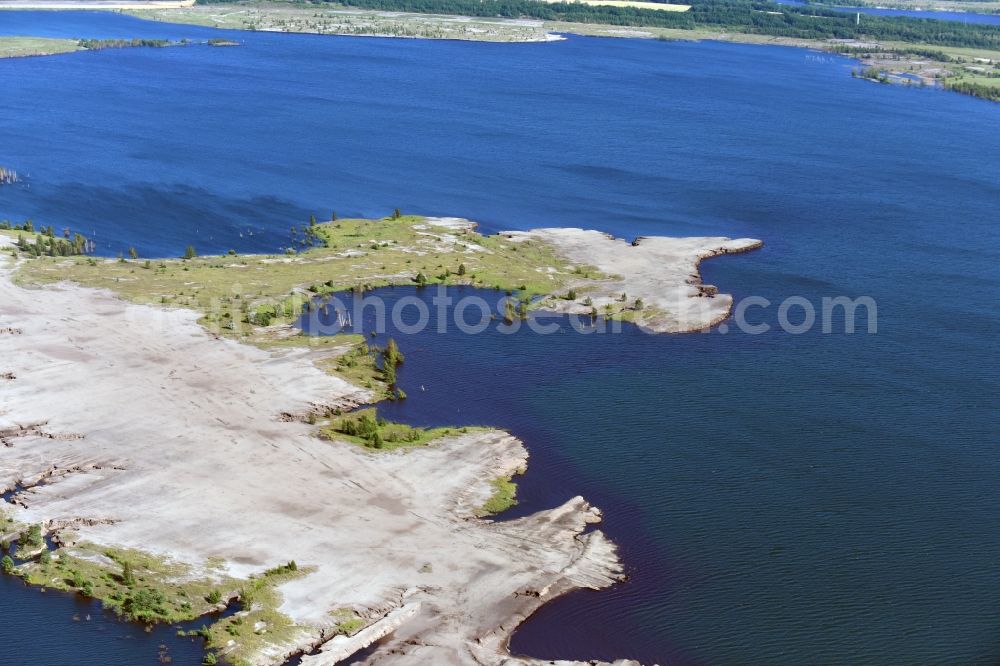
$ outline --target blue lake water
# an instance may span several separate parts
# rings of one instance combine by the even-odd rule
[[[190,631],[211,623],[212,619],[202,618],[173,626],[145,626],[123,621],[110,611],[103,609],[100,603],[77,595],[27,586],[15,576],[0,576],[0,607],[6,620],[2,635],[5,643],[0,650],[0,663],[11,664],[32,663],[53,665],[71,663],[81,666],[107,666],[111,664],[200,664],[205,653],[203,639],[194,637],[177,637],[178,630]],[[217,617],[227,616],[239,609],[235,605]],[[16,548],[10,547],[9,553],[14,556]]]
[[[200,663],[204,652],[201,638],[177,638],[174,627],[157,627],[148,633],[143,626],[119,621],[114,615],[101,609],[100,604],[71,595],[27,587],[18,579],[4,575],[0,580],[0,605],[6,620],[2,634],[5,644],[0,650],[0,661],[5,664],[35,663],[50,666],[69,663],[87,666],[158,664],[162,656],[171,658],[170,663],[195,666]]]
[[[201,252],[272,250],[288,242],[288,228],[316,215],[382,215],[392,210],[471,217],[488,229],[587,226],[630,238],[640,234],[752,236],[766,241],[763,251],[704,263],[705,280],[741,297],[872,296],[878,303],[878,333],[649,336],[630,328],[618,335],[425,335],[399,340],[408,360],[400,378],[411,398],[383,408],[385,415],[416,423],[489,423],[509,428],[527,442],[532,458],[517,513],[546,508],[581,493],[605,511],[604,529],[619,543],[632,580],[609,591],[576,593],[546,606],[514,636],[514,651],[549,658],[631,657],[670,664],[800,663],[995,663],[1000,660],[1000,496],[1000,356],[995,343],[1000,332],[1000,105],[943,91],[878,85],[850,78],[851,60],[774,47],[576,38],[549,44],[511,45],[238,33],[143,22],[109,13],[0,13],[0,34],[104,37],[235,38],[242,46],[115,50],[0,62],[0,163],[28,175],[22,186],[0,188],[0,216],[96,233],[101,254],[113,255],[133,245],[145,256],[176,255],[193,242]],[[5,620],[0,663],[36,663],[155,664],[157,646],[147,642],[120,653],[125,624],[100,634],[70,621],[73,606],[7,581],[0,598]],[[196,664],[201,657],[177,647],[174,664]],[[753,317],[774,324],[773,307]]]
[[[917,10],[906,10],[872,7],[833,6],[807,3],[803,0],[773,0],[779,4],[798,6],[810,6],[829,9],[851,13],[857,13],[881,16],[899,16],[922,19],[979,24],[991,24],[1000,25],[1000,14],[983,14],[971,12],[960,12]]]

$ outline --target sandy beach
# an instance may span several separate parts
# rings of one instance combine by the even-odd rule
[[[559,254],[572,261],[594,266],[613,278],[597,283],[579,283],[593,302],[589,306],[582,301],[583,291],[577,300],[550,300],[546,306],[558,312],[584,314],[594,307],[601,313],[605,306],[620,308],[623,293],[628,304],[640,298],[645,306],[637,313],[636,322],[653,333],[678,333],[699,331],[714,326],[729,316],[733,303],[732,295],[719,292],[715,286],[702,284],[698,267],[704,259],[722,255],[746,252],[763,247],[762,241],[754,239],[733,239],[722,237],[692,237],[684,238],[654,237],[638,238],[632,243],[597,231],[569,228],[553,228],[502,234],[512,240],[539,239],[551,244]]]

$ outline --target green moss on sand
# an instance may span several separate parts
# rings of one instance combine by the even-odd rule
[[[323,426],[320,432],[322,437],[329,440],[350,442],[366,448],[381,450],[389,450],[427,446],[435,440],[445,436],[488,430],[487,428],[473,427],[450,428],[446,427],[434,428],[420,428],[398,423],[389,422],[379,417],[376,409],[370,408],[331,418],[329,422]]]
[[[498,514],[516,505],[517,504],[516,495],[517,487],[510,476],[495,478],[492,483],[494,490],[492,495],[476,513],[480,516],[486,516]]]

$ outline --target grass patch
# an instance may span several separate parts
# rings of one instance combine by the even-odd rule
[[[0,58],[6,58],[51,55],[74,52],[82,49],[77,40],[73,39],[64,39],[29,37],[0,37]]]
[[[365,337],[359,334],[341,333],[329,336],[311,336],[300,332],[294,335],[276,336],[261,335],[255,342],[257,346],[269,349],[290,349],[307,347],[325,351],[329,350],[336,351],[341,349],[348,350],[366,341]]]
[[[476,513],[481,517],[498,514],[518,504],[516,499],[517,485],[512,480],[512,476],[498,477],[492,481],[493,493],[489,499],[484,503]]]
[[[375,408],[371,408],[353,412],[337,417],[333,417],[330,424],[322,428],[320,433],[323,438],[338,441],[346,441],[367,448],[382,450],[390,450],[426,446],[438,438],[449,435],[488,430],[487,428],[471,427],[451,428],[447,427],[431,428],[420,428],[398,423],[389,422],[379,417]]]
[[[206,644],[209,649],[217,651],[224,656],[227,663],[236,664],[250,664],[255,656],[270,645],[288,644],[301,630],[290,618],[277,611],[282,598],[276,587],[285,582],[310,573],[313,568],[301,568],[293,561],[284,565],[270,569],[259,575],[250,577],[239,589],[239,597],[243,607],[243,611],[196,632],[206,637]]]
[[[262,327],[294,323],[316,296],[354,289],[366,290],[388,285],[416,285],[422,278],[423,284],[467,285],[533,294],[551,293],[561,289],[572,276],[572,268],[542,241],[512,242],[500,236],[484,237],[473,230],[443,227],[415,215],[377,220],[353,219],[311,225],[298,234],[300,249],[287,255],[231,255],[177,259],[99,259],[91,257],[40,257],[24,263],[18,273],[19,283],[40,285],[68,280],[87,286],[111,289],[122,297],[135,302],[193,309],[202,313],[201,323],[214,333],[253,342]]]
[[[380,393],[385,397],[392,397],[391,388],[384,380],[384,375],[378,365],[378,350],[367,342],[362,336],[356,336],[362,339],[353,344],[347,352],[326,362],[325,366],[355,385],[362,386]]]
[[[30,584],[77,593],[100,600],[103,606],[130,620],[148,623],[171,623],[191,620],[212,610],[218,600],[212,603],[213,593],[220,599],[236,590],[235,581],[224,576],[193,576],[191,567],[132,550],[107,549],[85,543],[72,547],[44,553],[35,561],[21,565],[17,572]]]
[[[353,610],[346,608],[342,608],[331,612],[330,614],[335,619],[336,623],[335,633],[340,635],[351,636],[359,631],[367,625],[367,621],[356,614]]]
[[[291,642],[302,629],[277,610],[281,603],[281,596],[276,588],[282,583],[312,572],[314,568],[301,568],[293,561],[240,581],[222,574],[195,575],[191,567],[134,550],[108,549],[85,543],[72,547],[43,552],[36,561],[25,563],[9,572],[19,575],[29,584],[70,592],[100,600],[103,606],[130,620],[145,623],[176,623],[193,620],[216,609],[219,603],[237,595],[244,607],[239,613],[181,635],[203,637],[212,654],[221,654],[230,664],[250,664],[259,653],[270,645],[283,645]],[[352,618],[344,618],[348,629],[354,626]]]

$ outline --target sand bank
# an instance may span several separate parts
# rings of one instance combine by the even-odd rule
[[[652,332],[671,333],[699,331],[717,324],[729,315],[733,302],[731,294],[718,293],[717,287],[702,284],[698,268],[701,260],[718,255],[745,252],[762,247],[763,243],[755,239],[733,239],[722,237],[642,237],[631,243],[597,231],[567,228],[553,228],[521,232],[507,232],[502,235],[516,241],[534,238],[548,242],[558,254],[571,261],[595,267],[612,278],[605,280],[579,280],[576,299],[555,298],[547,301],[547,307],[559,312],[584,314],[594,309],[603,315],[606,307],[617,313],[624,309],[639,324]],[[627,310],[635,307],[637,298],[641,300],[641,309]]]
[[[321,372],[301,352],[272,353],[215,337],[197,325],[195,313],[127,303],[104,291],[65,284],[29,290],[11,283],[11,259],[4,252],[0,261],[0,428],[13,434],[0,449],[0,488],[50,475],[47,483],[18,494],[19,505],[3,507],[16,520],[61,530],[65,541],[142,550],[199,566],[221,560],[230,575],[243,577],[292,559],[313,572],[281,586],[281,609],[301,629],[255,652],[252,664],[273,664],[299,649],[322,643],[336,625],[330,613],[341,608],[355,612],[371,627],[351,637],[337,637],[307,664],[332,664],[375,638],[383,638],[369,663],[529,663],[507,655],[507,639],[517,624],[547,600],[577,587],[607,587],[621,576],[615,548],[600,531],[582,532],[600,513],[577,496],[555,509],[510,522],[494,523],[472,517],[492,491],[491,481],[524,466],[528,454],[520,441],[499,430],[453,435],[423,449],[382,454],[316,438],[308,424],[280,416],[366,401],[369,393]]]

